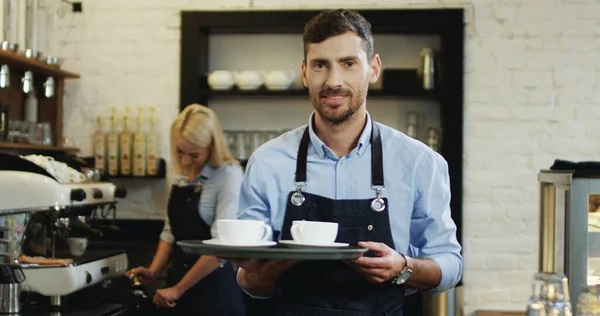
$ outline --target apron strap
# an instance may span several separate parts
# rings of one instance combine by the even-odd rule
[[[307,179],[307,173],[306,169],[308,149],[309,143],[309,127],[306,127],[303,134],[299,147],[298,151],[297,160],[296,172],[295,179],[296,183],[305,183]]]
[[[372,159],[371,157],[372,173],[372,186],[384,188],[383,162],[382,142],[378,125],[374,124],[372,120],[371,145],[372,143],[371,149]]]
[[[372,186],[384,188],[383,163],[382,142],[378,125],[371,120],[372,129],[371,134],[370,141],[372,145],[371,148],[371,160],[372,170],[371,174],[372,178]],[[307,180],[307,171],[306,166],[307,162],[308,148],[310,142],[309,131],[309,127],[307,126],[304,131],[298,150],[295,178],[296,184],[301,183],[305,183]]]

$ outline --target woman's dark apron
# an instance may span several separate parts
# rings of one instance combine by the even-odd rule
[[[212,272],[183,294],[174,307],[165,311],[172,315],[245,316],[245,311],[241,289],[237,283],[235,271],[230,263],[226,263]],[[176,241],[183,240],[202,240],[211,239],[211,227],[199,215],[199,205],[202,182],[197,185],[181,186],[173,185],[168,204],[168,215],[172,233]],[[178,283],[199,258],[199,256],[186,254],[173,242],[173,254],[170,268],[167,273],[167,286],[172,286]]]

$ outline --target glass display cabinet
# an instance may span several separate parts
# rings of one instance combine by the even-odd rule
[[[570,297],[573,310],[573,315],[577,315],[576,307],[579,296],[588,286],[600,284],[600,163],[573,164],[570,170],[555,170],[543,170],[539,172],[538,179],[540,186],[540,233],[539,272],[550,272],[563,273],[569,278]]]

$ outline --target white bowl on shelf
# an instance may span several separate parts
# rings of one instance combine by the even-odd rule
[[[213,90],[227,90],[232,88],[235,83],[234,76],[233,72],[224,70],[218,70],[210,73],[207,79],[209,87]]]
[[[289,88],[292,83],[296,80],[296,73],[291,70],[272,70],[274,71],[265,72],[264,75],[265,86],[266,86],[268,90],[285,90]]]
[[[255,90],[262,86],[264,82],[263,72],[261,71],[245,70],[247,71],[235,71],[234,73],[235,83],[240,90]]]

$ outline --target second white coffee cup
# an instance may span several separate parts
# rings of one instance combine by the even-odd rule
[[[270,237],[272,236],[272,230],[271,226],[262,221],[256,220],[219,219],[217,222],[217,228],[219,240],[225,244],[236,245],[258,244],[264,241],[270,241]]]
[[[337,237],[338,229],[338,223],[331,222],[309,221],[293,221],[291,229],[291,234],[294,241],[304,244],[325,245],[334,243]]]

